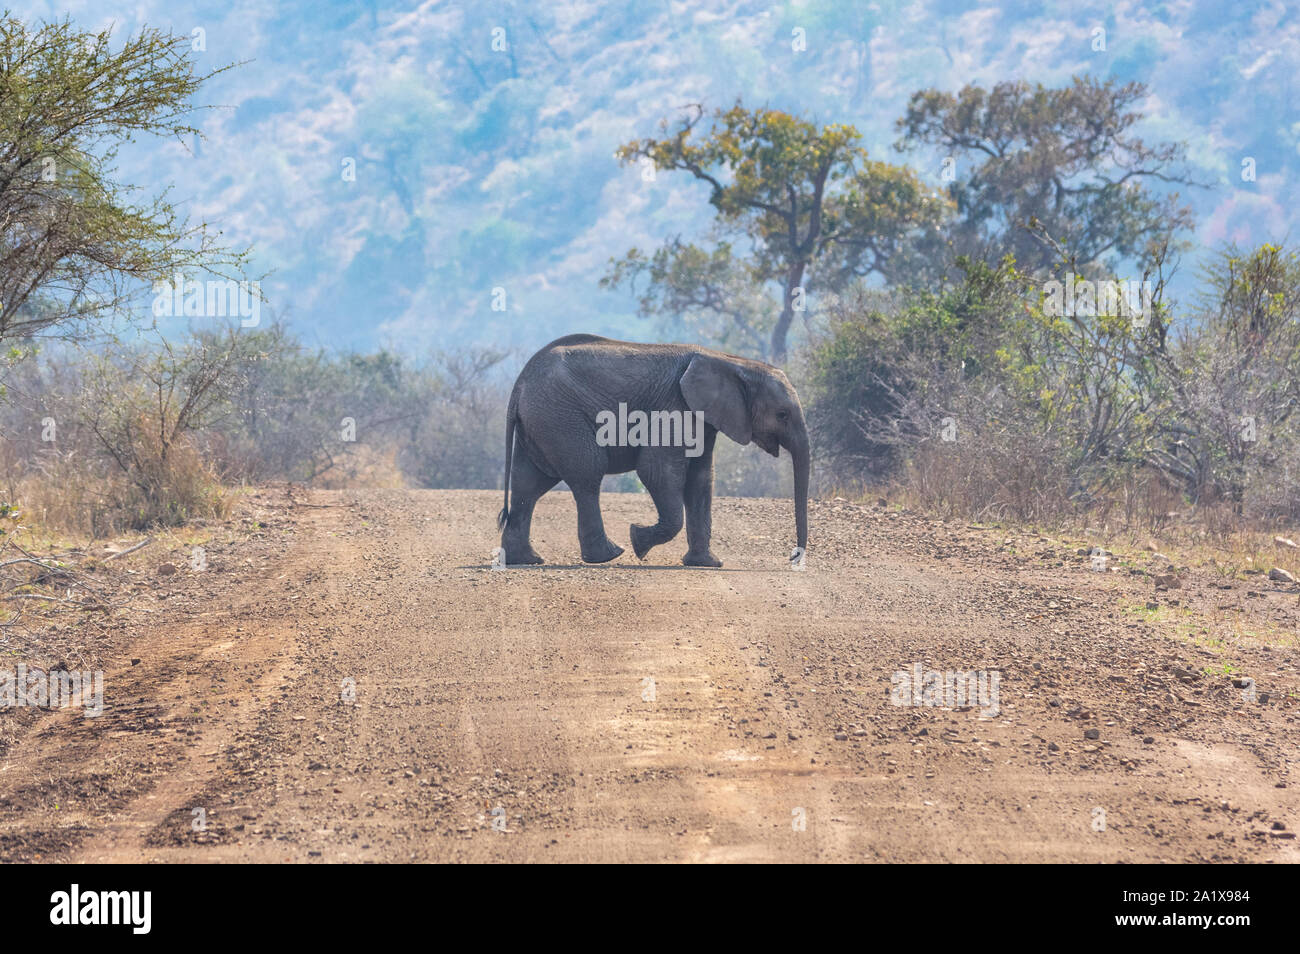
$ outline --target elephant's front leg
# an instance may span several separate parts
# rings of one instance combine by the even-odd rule
[[[599,482],[593,486],[571,486],[578,512],[578,531],[582,560],[587,563],[605,563],[615,559],[625,551],[609,540],[605,532],[599,505]]]
[[[722,563],[711,551],[711,515],[713,480],[713,454],[717,431],[709,427],[706,433],[703,452],[699,457],[690,459],[684,487],[686,524],[688,551],[681,562],[688,566],[721,567]]]

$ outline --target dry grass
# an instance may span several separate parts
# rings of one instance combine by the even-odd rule
[[[867,502],[883,497],[893,503],[941,518],[996,524],[1027,532],[1077,539],[1081,545],[1095,545],[1136,558],[1164,554],[1174,565],[1205,569],[1222,578],[1244,580],[1263,576],[1276,567],[1300,579],[1300,548],[1274,542],[1279,538],[1300,543],[1300,525],[1245,516],[1223,502],[1192,507],[1159,476],[1137,476],[1123,483],[1104,499],[1091,501],[1086,510],[1069,503],[1064,476],[1041,472],[1037,461],[996,460],[985,451],[975,455],[939,447],[932,453],[922,454],[901,479],[885,486],[836,489],[829,494]]]
[[[1170,524],[1155,534],[1120,532],[1103,536],[1107,547],[1138,552],[1158,552],[1167,556],[1174,565],[1204,568],[1227,580],[1259,577],[1278,567],[1300,580],[1300,550],[1274,541],[1278,538],[1296,540],[1297,531],[1242,525],[1227,527],[1194,518]]]
[[[397,462],[397,448],[378,449],[366,444],[358,444],[345,456],[338,459],[333,467],[310,482],[312,486],[323,489],[406,489],[409,483]]]
[[[1068,475],[1059,472],[1047,455],[1031,456],[1019,447],[973,446],[963,442],[928,444],[914,454],[903,475],[894,486],[894,495],[902,494],[915,506],[929,513],[972,520],[1009,520],[1023,523],[1050,524],[1072,513]]]
[[[144,456],[143,465],[129,476],[120,470],[88,465],[76,455],[52,449],[35,460],[30,466],[10,469],[5,483],[6,501],[21,511],[24,525],[41,535],[89,541],[164,526],[179,526],[195,520],[222,520],[230,514],[230,493],[189,444],[174,444],[165,458]]]

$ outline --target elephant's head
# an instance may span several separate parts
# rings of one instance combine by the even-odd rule
[[[795,391],[782,371],[763,363],[713,354],[696,354],[679,380],[683,398],[691,409],[703,413],[705,421],[739,444],[755,443],[775,458],[783,446],[792,457],[794,475],[794,498],[797,546],[805,549],[807,544],[807,502],[810,461],[809,441],[801,404]]]

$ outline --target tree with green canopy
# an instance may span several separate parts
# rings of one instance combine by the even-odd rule
[[[889,275],[895,249],[911,234],[937,230],[949,204],[906,169],[868,160],[855,127],[836,123],[823,126],[772,108],[746,109],[739,102],[729,110],[716,112],[708,133],[700,131],[704,108],[694,105],[672,133],[663,122],[664,138],[630,141],[616,152],[622,163],[649,163],[655,170],[687,172],[708,186],[718,234],[748,244],[748,256],[736,258],[737,241],[709,251],[676,241],[650,257],[634,249],[623,260],[612,264],[606,286],[646,276],[652,288],[642,296],[642,309],[666,311],[691,306],[736,315],[731,287],[746,277],[754,287],[776,282],[782,289],[782,307],[771,327],[766,357],[778,363],[785,361],[789,330],[808,293],[808,277],[816,273],[825,287],[876,271]]]
[[[1065,264],[1078,273],[1108,257],[1134,260],[1141,267],[1176,234],[1193,226],[1192,210],[1180,203],[1177,192],[1159,193],[1152,188],[1162,184],[1198,184],[1181,169],[1186,147],[1178,143],[1148,144],[1132,131],[1144,116],[1134,107],[1147,95],[1144,84],[1078,77],[1060,90],[1020,81],[1001,82],[989,89],[969,84],[955,94],[929,88],[915,93],[897,126],[902,135],[895,147],[903,152],[928,147],[938,151],[958,215],[950,227],[954,255],[970,255],[993,264],[1010,253],[1020,269],[1031,273]]]
[[[49,334],[72,336],[106,318],[128,314],[141,293],[157,282],[170,280],[177,272],[204,271],[225,279],[239,278],[247,255],[220,245],[220,233],[182,217],[164,192],[152,197],[116,178],[115,159],[121,147],[142,134],[187,142],[201,134],[189,119],[192,99],[203,83],[230,66],[205,73],[197,71],[190,38],[148,28],[114,43],[111,29],[84,32],[67,19],[30,26],[7,12],[0,16],[0,343],[16,343]]]

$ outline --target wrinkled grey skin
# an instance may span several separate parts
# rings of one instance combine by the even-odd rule
[[[809,442],[800,400],[782,371],[766,364],[695,346],[630,343],[582,334],[563,337],[544,347],[527,362],[514,385],[507,412],[505,506],[498,518],[507,565],[542,563],[529,540],[535,502],[562,479],[573,492],[577,506],[582,561],[599,564],[615,559],[624,551],[607,538],[598,502],[603,476],[635,470],[656,506],[659,520],[652,526],[631,525],[631,540],[636,555],[643,559],[651,548],[674,538],[682,528],[684,510],[688,550],[682,562],[689,566],[721,567],[710,549],[714,445],[718,430],[741,445],[753,442],[775,457],[783,446],[791,456],[794,472],[794,502],[797,546],[806,548]],[[705,424],[702,455],[689,458],[682,447],[602,447],[596,442],[598,412],[616,411],[621,401],[631,410],[702,411]]]

